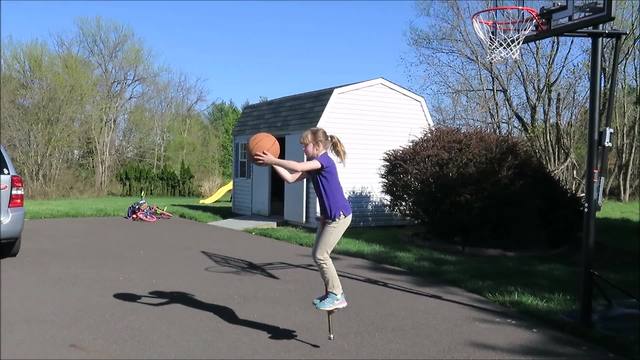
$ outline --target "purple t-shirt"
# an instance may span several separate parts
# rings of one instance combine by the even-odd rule
[[[335,220],[339,218],[341,214],[348,217],[352,212],[351,207],[344,194],[338,175],[336,165],[332,158],[325,152],[316,158],[321,164],[321,168],[317,170],[309,172],[315,191],[319,201],[321,216],[328,220]]]

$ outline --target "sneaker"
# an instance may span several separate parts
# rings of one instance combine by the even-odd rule
[[[336,309],[344,308],[348,305],[344,293],[340,295],[337,295],[331,292],[329,292],[325,298],[319,302],[316,306],[317,309],[320,310],[328,311]]]
[[[327,295],[326,293],[318,297],[313,300],[313,305],[316,306],[327,297]]]

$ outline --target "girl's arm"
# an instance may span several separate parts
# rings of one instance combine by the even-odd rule
[[[292,183],[303,180],[303,179],[307,177],[305,172],[295,172],[291,173],[287,170],[282,167],[275,165],[273,165],[274,170],[280,175],[282,179],[288,183]]]
[[[300,162],[295,161],[280,159],[276,158],[265,150],[262,154],[256,154],[254,158],[256,163],[260,165],[265,164],[271,165],[275,165],[281,167],[294,173],[301,172],[305,172],[320,169],[321,165],[319,161],[314,159],[315,160]]]

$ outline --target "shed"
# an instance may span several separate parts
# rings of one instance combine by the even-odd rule
[[[323,127],[328,134],[337,136],[344,144],[347,154],[346,162],[342,164],[330,153],[336,164],[345,195],[350,202],[353,210],[352,226],[376,226],[405,224],[407,220],[387,210],[384,205],[386,197],[381,191],[381,181],[380,174],[384,152],[404,146],[433,125],[424,98],[383,78],[377,78],[365,81],[297,94],[246,106],[233,131],[234,153],[233,157],[234,169],[232,211],[237,214],[281,217],[289,223],[312,227],[317,226],[316,217],[319,213],[319,206],[311,181],[305,180],[287,185],[271,167],[257,166],[247,158],[246,147],[250,137],[257,132],[269,132],[277,138],[281,149],[280,158],[298,161],[306,160],[299,141],[301,134],[307,129],[313,127]]]

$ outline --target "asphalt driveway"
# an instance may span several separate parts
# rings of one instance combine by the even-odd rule
[[[590,358],[612,357],[607,352],[518,316],[479,297],[455,288],[414,278],[399,269],[383,266],[361,259],[337,256],[335,262],[342,279],[350,307],[333,314],[334,341],[327,340],[327,314],[314,309],[311,300],[323,291],[323,285],[309,255],[310,249],[237,231],[181,219],[173,219],[152,224],[135,222],[120,218],[85,218],[81,219],[33,220],[26,222],[20,255],[0,261],[1,278],[0,357],[5,358],[398,358]]]

